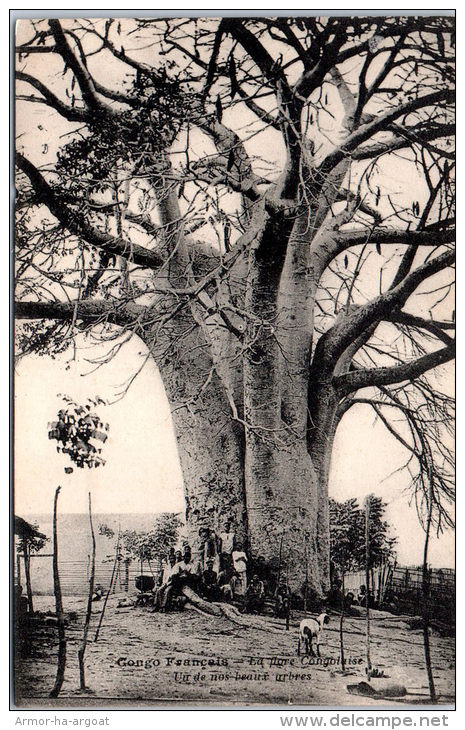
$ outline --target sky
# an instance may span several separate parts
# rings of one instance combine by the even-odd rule
[[[97,370],[85,358],[95,358],[96,351],[78,350],[75,361],[70,361],[71,351],[55,358],[31,356],[22,359],[15,371],[15,513],[24,516],[52,511],[55,486],[62,485],[59,510],[63,513],[79,513],[87,510],[87,493],[91,490],[94,513],[153,513],[184,510],[183,484],[169,407],[157,366],[149,360],[124,397],[117,399],[123,383],[135,370],[145,354],[143,345],[134,339],[108,364]],[[409,505],[407,473],[394,473],[405,461],[406,451],[373,417],[372,411],[364,406],[354,406],[340,424],[335,441],[330,479],[330,496],[340,501],[356,496],[361,504],[368,493],[380,496],[388,503],[386,517],[398,539],[398,563],[408,565],[421,563],[424,536],[413,505]],[[109,437],[102,453],[107,465],[97,470],[75,468],[71,475],[64,474],[64,467],[71,464],[65,456],[56,452],[56,442],[48,439],[48,422],[53,421],[63,402],[57,393],[68,395],[80,403],[97,395],[113,403],[98,410],[101,419],[110,424]],[[450,531],[437,540],[433,538],[430,548],[430,562],[433,567],[452,567],[454,563],[454,534]]]

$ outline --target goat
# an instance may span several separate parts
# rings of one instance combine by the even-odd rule
[[[308,655],[315,656],[313,649],[313,639],[315,639],[316,649],[316,656],[320,656],[319,644],[324,626],[329,623],[329,618],[326,613],[322,613],[316,618],[304,618],[301,622],[299,628],[299,635],[298,640],[297,655],[300,656],[301,642],[305,648],[305,653]]]

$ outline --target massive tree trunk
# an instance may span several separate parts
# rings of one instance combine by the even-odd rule
[[[232,419],[229,406],[222,385],[216,372],[212,371],[206,357],[199,356],[198,350],[192,351],[187,342],[177,362],[168,361],[160,369],[169,400],[173,407],[172,413],[185,488],[186,516],[190,538],[195,550],[198,542],[199,527],[208,527],[218,532],[227,518],[231,520],[239,540],[247,542],[247,519],[244,489],[244,443],[242,426]]]
[[[309,391],[314,390],[314,383],[309,378],[314,320],[314,310],[318,279],[311,253],[310,243],[313,233],[312,210],[306,209],[296,220],[288,245],[286,258],[280,283],[279,302],[279,337],[281,349],[281,365],[282,417],[288,426],[293,445],[289,468],[298,491],[297,496],[303,509],[305,524],[304,530],[307,556],[303,556],[303,548],[300,544],[300,560],[307,563],[309,586],[320,593],[329,587],[329,541],[322,540],[322,536],[328,534],[328,518],[324,503],[327,498],[327,483],[322,482],[319,470],[309,449],[308,432],[312,417],[309,407]]]
[[[244,409],[246,425],[246,450],[245,473],[250,542],[253,555],[262,555],[268,560],[276,560],[281,548],[283,571],[293,589],[301,589],[308,571],[310,586],[320,595],[325,586],[321,571],[317,537],[318,497],[317,476],[307,449],[306,434],[309,348],[310,344],[308,325],[302,321],[314,305],[311,296],[305,304],[296,295],[303,285],[298,279],[301,261],[305,254],[299,236],[299,223],[277,220],[265,223],[263,234],[251,248],[247,283],[246,310],[255,314],[248,324],[244,362]],[[297,231],[288,243],[293,226]]]
[[[309,410],[310,416],[315,419],[316,427],[309,427],[308,446],[314,468],[317,475],[317,516],[316,547],[319,557],[319,564],[322,583],[325,588],[329,588],[330,580],[330,545],[329,522],[329,497],[328,493],[331,462],[334,440],[338,422],[336,417],[337,399],[331,394],[320,394],[320,409]]]
[[[153,350],[171,408],[184,484],[187,530],[194,553],[199,549],[199,529],[204,526],[219,532],[227,518],[231,520],[238,538],[247,545],[247,515],[244,484],[244,437],[242,424],[233,419],[224,386],[213,365],[208,346],[203,333],[189,312],[185,312],[172,323],[169,337],[153,347],[152,332],[145,341]],[[166,347],[163,353],[163,343]]]

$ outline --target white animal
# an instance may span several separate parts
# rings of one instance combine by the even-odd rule
[[[315,640],[316,650],[317,656],[320,656],[319,644],[324,626],[329,623],[329,618],[326,613],[322,613],[316,618],[304,618],[301,622],[299,628],[299,633],[297,653],[299,657],[300,655],[301,642],[305,648],[305,653],[308,655],[315,656],[313,649],[313,640]]]

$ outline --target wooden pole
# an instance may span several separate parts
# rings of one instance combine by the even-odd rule
[[[21,586],[21,571],[20,554],[19,549],[16,554],[16,562],[17,580],[17,584]]]
[[[125,592],[128,592],[129,588],[129,570],[130,558],[126,558],[125,561]]]
[[[343,627],[345,608],[345,571],[342,571],[341,601],[341,610],[339,630],[340,640],[340,654],[342,671],[345,671],[345,661],[344,646],[343,631]]]
[[[307,536],[304,532],[304,547],[305,569],[305,576],[304,599],[304,611],[307,611],[308,597],[308,566],[307,543]]]
[[[370,672],[372,667],[370,653],[370,610],[369,606],[370,588],[370,569],[369,565],[370,555],[370,540],[369,536],[370,520],[370,511],[371,495],[368,495],[365,502],[365,568],[366,590],[366,672],[368,679],[370,676]]]
[[[284,533],[284,529],[283,532],[281,536],[279,552],[278,569],[277,579],[275,591],[275,596],[277,596],[277,593],[280,581],[281,572],[282,550]]]
[[[87,644],[87,640],[92,610],[92,601],[94,586],[96,545],[92,519],[91,500],[91,494],[89,491],[88,496],[88,503],[90,530],[92,543],[88,598],[82,639],[80,648],[78,652],[78,657],[80,681],[80,690],[86,690],[85,679],[85,672],[84,657]]]
[[[117,564],[115,577],[113,585],[113,593],[117,592],[116,591],[116,585],[119,580],[119,589],[121,592],[122,588],[121,567],[121,549],[120,545],[121,527],[119,523],[118,533],[117,548]]]
[[[114,582],[113,583],[113,587],[112,592],[116,594],[116,588],[118,581],[119,583],[119,588],[120,592],[122,590],[121,569],[121,560],[120,555],[118,552],[117,559],[117,564]]]
[[[30,548],[28,544],[26,539],[24,539],[23,546],[24,551],[23,554],[25,574],[27,596],[28,602],[28,609],[31,614],[34,612],[33,605],[33,600],[32,587],[30,575]]]
[[[430,593],[428,563],[428,553],[430,533],[433,511],[433,492],[432,481],[430,477],[429,484],[428,509],[423,556],[422,577],[423,617],[423,632],[425,661],[428,679],[431,702],[436,703],[437,699],[431,663],[431,656],[429,636],[429,628],[430,620],[429,613]]]
[[[286,587],[287,601],[286,605],[285,624],[285,628],[288,632],[290,628],[290,599],[291,597],[289,593],[289,577],[288,566],[287,564],[286,573]]]
[[[94,642],[97,642],[100,630],[103,620],[108,599],[110,594],[113,587],[116,582],[117,574],[117,565],[119,568],[119,547],[120,533],[118,533],[117,544],[116,543],[115,556],[111,577],[110,583],[105,597],[101,613],[99,619],[94,638]]]
[[[122,561],[121,552],[120,540],[121,534],[121,523],[119,520],[118,529],[118,539],[117,543],[118,553],[118,561],[116,574],[114,583],[113,588],[113,593],[117,592],[116,591],[116,586],[118,580],[119,582],[119,589],[121,592],[123,588],[122,584],[121,569],[121,559]]]
[[[59,576],[58,557],[57,524],[57,508],[58,496],[62,487],[58,486],[55,492],[54,500],[53,521],[53,573],[55,600],[59,643],[57,669],[56,677],[54,687],[50,693],[50,697],[55,698],[59,695],[64,679],[66,660],[66,645],[65,628],[63,608],[61,588]]]
[[[386,558],[384,556],[381,563],[378,569],[378,587],[377,596],[378,606],[379,608],[384,598],[384,589],[387,566]]]

